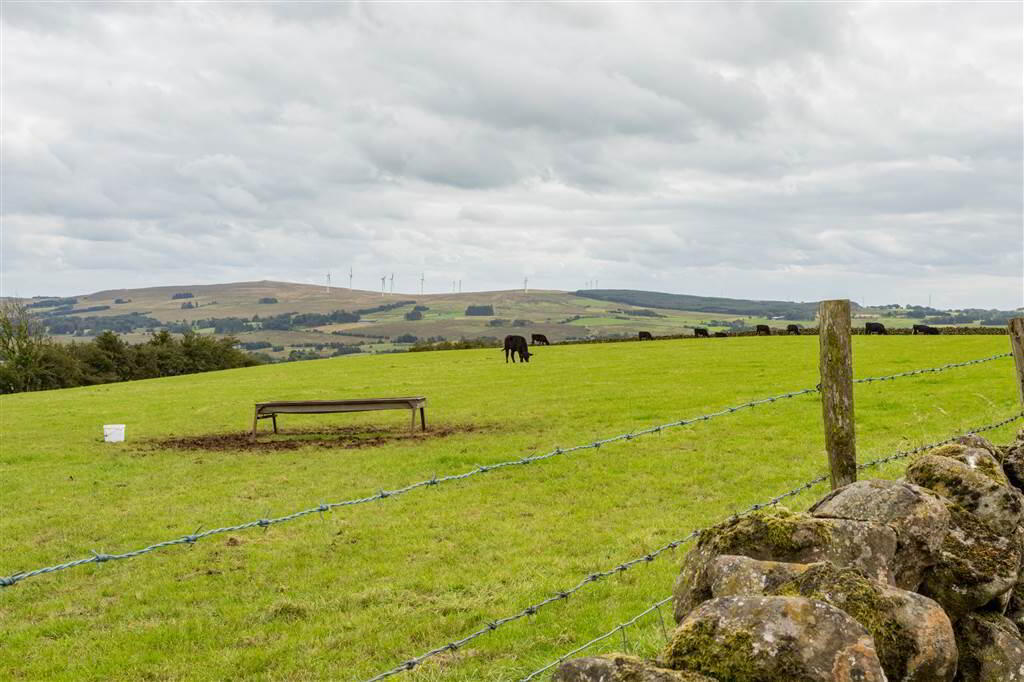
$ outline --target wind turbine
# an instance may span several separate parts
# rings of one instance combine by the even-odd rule
[[[381,291],[383,297],[385,294],[385,286],[386,276],[382,276],[381,279]]]
[[[423,295],[424,291],[425,273],[421,273],[421,280],[420,285],[421,283],[420,290],[420,294]]]
[[[331,274],[329,270],[326,275],[326,292],[330,294],[331,284]]]
[[[352,267],[350,267],[349,280],[349,287],[350,291],[352,290],[353,280],[353,271]]]
[[[523,288],[524,294],[528,293],[528,278],[524,276],[524,281]]]
[[[393,295],[394,291],[394,273],[391,273],[390,280],[390,295]]]

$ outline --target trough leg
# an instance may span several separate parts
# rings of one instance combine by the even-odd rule
[[[419,407],[421,424],[422,431],[426,431],[425,414],[425,407]]]
[[[276,421],[276,413],[274,413],[273,415],[272,413],[272,418],[274,434],[278,434],[278,429]]]
[[[415,408],[411,408],[411,419],[410,432],[413,433],[415,429],[416,413]]]
[[[257,433],[258,415],[258,411],[254,409],[254,414],[252,428],[252,438],[256,438]]]

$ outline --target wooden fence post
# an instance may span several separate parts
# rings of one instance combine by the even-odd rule
[[[1011,349],[1016,368],[1016,373],[1017,385],[1021,402],[1022,409],[1024,409],[1024,316],[1010,319],[1008,326]]]
[[[856,481],[856,456],[855,443],[851,331],[851,309],[849,300],[830,300],[821,302],[819,306],[820,382],[826,448],[828,453],[832,490]]]

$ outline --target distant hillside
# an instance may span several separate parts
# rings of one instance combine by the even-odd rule
[[[635,290],[581,290],[574,292],[577,296],[644,307],[754,317],[782,317],[786,319],[801,320],[813,319],[819,302],[799,302],[764,300],[750,300],[699,296]],[[852,303],[854,310],[861,308],[858,304]]]
[[[760,323],[783,328],[788,321],[813,327],[817,303],[747,300],[627,290],[586,290],[575,292],[544,290],[417,294],[373,291],[271,281],[109,290],[71,297],[34,297],[23,301],[54,339],[65,342],[91,339],[107,329],[122,335],[130,342],[146,342],[155,331],[184,332],[236,337],[242,348],[277,360],[401,351],[418,344],[485,338],[497,345],[506,334],[544,334],[551,342],[635,336],[642,331],[658,336],[691,335],[696,326],[713,331],[742,331]],[[922,307],[864,309],[854,304],[858,325],[869,319],[894,327],[908,327],[916,322],[944,325],[1005,325],[1007,315],[996,311],[943,311]]]

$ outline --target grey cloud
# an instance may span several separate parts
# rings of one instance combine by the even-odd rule
[[[373,270],[428,273],[428,282],[462,279],[472,288],[509,288],[527,274],[537,286],[574,288],[597,276],[607,286],[810,299],[860,289],[918,292],[943,287],[951,305],[1021,305],[1022,66],[1020,5],[898,5],[851,3],[727,3],[696,5],[481,4],[477,5],[294,4],[25,4],[4,7],[4,288],[66,294],[107,287],[281,276],[305,282],[312,271],[356,265],[367,289],[378,286]]]

